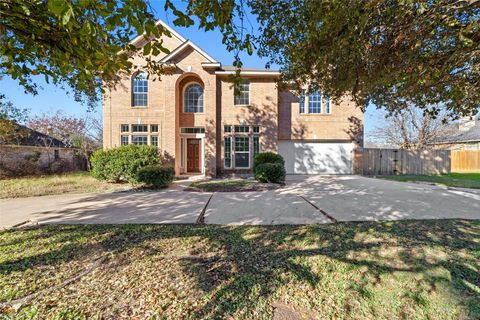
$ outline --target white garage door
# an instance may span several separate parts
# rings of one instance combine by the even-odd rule
[[[279,154],[283,156],[285,161],[286,170],[288,174],[351,174],[353,161],[353,143],[337,143],[307,142],[279,141]]]

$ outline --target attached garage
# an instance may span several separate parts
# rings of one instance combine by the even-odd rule
[[[290,141],[279,141],[278,149],[279,154],[283,156],[285,161],[286,170],[288,174],[352,174],[353,170],[353,143],[307,142],[299,142],[288,140]]]

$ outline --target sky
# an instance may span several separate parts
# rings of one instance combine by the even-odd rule
[[[61,110],[65,113],[70,115],[81,116],[85,115],[88,107],[74,101],[73,97],[60,88],[45,82],[41,76],[37,77],[37,83],[40,87],[38,95],[34,96],[30,94],[26,94],[21,86],[19,86],[17,81],[5,76],[0,81],[0,93],[5,94],[7,99],[14,103],[18,107],[30,109],[32,116],[55,112],[57,110]],[[207,32],[200,30],[195,25],[189,28],[182,28],[173,26],[174,17],[172,13],[167,13],[163,10],[164,2],[161,0],[150,1],[152,6],[155,10],[158,18],[162,19],[184,37],[191,40],[215,59],[225,65],[231,65],[233,61],[233,53],[227,51],[221,42],[222,34],[216,30]],[[372,105],[367,108],[365,115],[365,131],[367,135],[384,119],[384,113]],[[267,60],[259,58],[255,53],[251,56],[243,52],[241,56],[244,67],[260,68],[264,68]],[[249,16],[253,28],[256,28],[256,22],[253,16]],[[101,104],[96,107],[96,112],[101,113]],[[180,3],[174,1],[175,5]]]

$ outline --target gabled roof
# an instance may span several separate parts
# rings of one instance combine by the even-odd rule
[[[171,34],[171,35],[175,37],[182,42],[184,42],[187,40],[183,37],[171,27],[163,21],[162,20],[158,20],[155,24],[156,26],[161,25],[164,29],[168,30]],[[132,43],[130,44],[137,44],[142,40],[144,40],[144,36],[143,34],[138,36],[130,42]]]
[[[11,138],[5,141],[0,141],[0,145],[6,145],[13,144],[29,146],[38,146],[43,147],[47,146],[52,147],[57,147],[64,148],[68,147],[65,143],[53,137],[44,134],[38,131],[32,129],[23,125],[18,124],[12,121],[15,127],[14,132],[18,134],[13,134]]]
[[[223,65],[212,57],[190,40],[183,37],[179,34],[171,27],[161,20],[156,21],[156,26],[160,25],[171,33],[173,37],[175,37],[183,43],[159,61],[159,62],[168,65],[170,64],[174,66],[176,65],[170,61],[188,48],[192,48],[207,60],[201,63],[204,69],[214,69],[216,75],[230,75],[235,74],[236,68],[232,66],[221,67]],[[247,68],[246,68],[241,68],[240,74],[247,76],[277,77],[281,74],[278,70]],[[135,45],[140,43],[144,40],[143,35],[140,35],[130,42]]]
[[[171,52],[166,56],[160,60],[161,63],[165,63],[169,61],[176,56],[182,52],[187,48],[192,48],[206,58],[208,63],[217,63],[217,61],[192,42],[191,40],[185,40],[184,43]]]

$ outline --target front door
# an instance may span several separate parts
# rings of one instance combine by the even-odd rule
[[[187,139],[187,172],[200,172],[200,143],[201,139]]]

